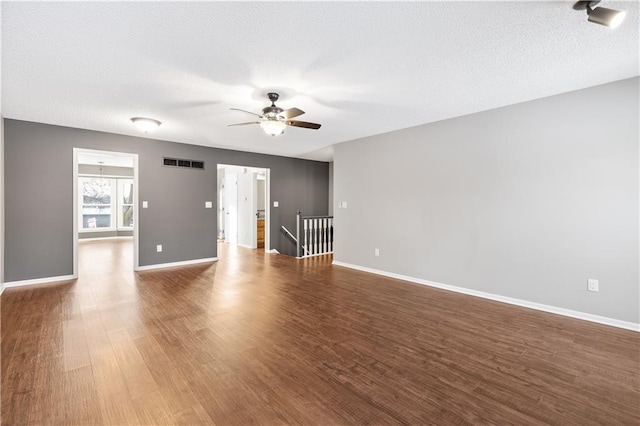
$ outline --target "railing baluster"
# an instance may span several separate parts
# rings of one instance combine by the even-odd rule
[[[320,219],[321,223],[321,249],[322,253],[326,253],[327,252],[326,241],[326,220],[327,219],[324,218]]]
[[[301,211],[298,211],[296,218],[296,257],[300,257],[301,255],[301,247],[300,240],[301,242],[300,227],[300,222],[302,217],[301,215]]]
[[[330,234],[329,237],[330,244],[329,242],[329,251],[333,253],[333,218],[329,219],[331,222],[331,227],[329,230]]]
[[[297,218],[298,238],[298,257],[307,257],[329,253],[333,253],[333,238],[334,232],[332,216],[315,216],[303,217],[300,211]]]
[[[303,253],[303,256],[305,256],[309,253],[307,253],[309,245],[308,236],[308,221],[307,219],[303,219],[303,225],[304,241],[305,253]]]
[[[317,252],[317,224],[315,218],[311,220],[313,232],[312,233],[312,254],[316,254]]]
[[[316,241],[316,253],[321,253],[320,242],[320,219],[316,219],[316,226],[317,226],[316,230],[316,234],[318,238]]]

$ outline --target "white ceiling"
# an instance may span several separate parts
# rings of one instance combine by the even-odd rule
[[[318,2],[2,2],[2,112],[5,117],[144,137],[128,120],[133,116],[158,118],[164,124],[149,137],[179,142],[327,161],[332,158],[332,144],[588,87],[639,75],[639,2],[605,1],[602,6],[627,10],[627,20],[616,30],[588,23],[586,13],[573,10],[573,2]],[[258,112],[269,103],[264,95],[272,89],[282,94],[278,107],[297,107],[307,112],[298,119],[323,124],[319,131],[289,127],[281,137],[270,138],[257,126],[227,127],[231,123],[251,121],[251,115],[228,110],[235,107]]]

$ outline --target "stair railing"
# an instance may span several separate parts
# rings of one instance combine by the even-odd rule
[[[333,220],[333,216],[303,216],[299,210],[296,220],[296,249],[297,257],[301,258],[321,255],[333,253],[333,239],[334,233]]]

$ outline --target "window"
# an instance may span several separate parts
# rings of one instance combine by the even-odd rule
[[[133,179],[90,177],[79,177],[79,185],[80,231],[107,231],[133,229],[133,213],[134,209],[133,190]]]
[[[120,214],[120,217],[118,221],[118,228],[132,228],[134,216],[133,215],[133,180],[129,179],[118,179],[118,204],[119,202],[118,210]]]
[[[113,179],[106,179],[98,178],[84,177],[79,179],[80,186],[81,208],[81,229],[86,230],[109,229],[113,229],[111,209],[113,185]]]

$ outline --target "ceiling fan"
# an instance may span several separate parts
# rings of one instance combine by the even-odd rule
[[[320,124],[294,120],[290,119],[306,113],[298,108],[292,108],[285,110],[276,106],[275,103],[279,98],[279,94],[271,92],[266,94],[271,102],[271,106],[266,107],[262,109],[262,114],[259,114],[236,108],[230,108],[232,110],[245,112],[257,116],[261,121],[255,121],[228,125],[229,127],[255,124],[259,124],[267,134],[274,136],[282,134],[287,126],[299,127],[318,130],[321,126]]]

